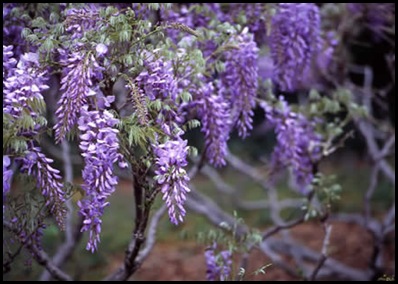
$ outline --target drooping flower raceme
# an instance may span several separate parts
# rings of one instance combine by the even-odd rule
[[[187,164],[187,153],[188,149],[187,144],[187,140],[183,140],[179,138],[175,140],[170,140],[162,144],[154,146],[154,152],[156,159],[156,164],[155,177],[163,195],[163,199],[166,203],[170,220],[174,225],[182,222],[186,212],[184,205],[186,199],[186,195],[190,190],[187,185],[189,178],[184,168]]]
[[[49,87],[44,83],[46,79],[46,72],[39,70],[38,54],[34,53],[27,53],[22,55],[15,69],[8,73],[9,77],[5,78],[3,96],[3,114],[7,114],[10,121],[16,124],[20,123],[19,119],[27,119],[29,126],[26,128],[22,128],[14,134],[27,140],[26,145],[25,156],[15,158],[22,161],[22,170],[35,177],[37,181],[37,187],[41,189],[47,205],[54,214],[59,225],[62,229],[65,215],[65,210],[64,205],[65,199],[59,171],[49,165],[54,161],[46,157],[41,151],[40,147],[36,147],[34,140],[30,140],[37,134],[42,126],[35,121],[40,115],[32,105],[34,100],[39,101],[43,100],[42,92]]]
[[[65,200],[65,194],[63,190],[62,178],[60,175],[60,171],[54,168],[50,165],[54,161],[51,159],[46,157],[41,151],[40,147],[31,146],[28,153],[23,159],[23,165],[21,169],[25,171],[30,175],[33,175],[37,180],[37,187],[42,190],[42,194],[46,199],[46,204],[54,214],[61,229],[64,229],[64,221],[66,213],[66,210],[64,206]]]
[[[206,273],[206,277],[207,281],[215,281],[219,280],[222,281],[226,281],[230,275],[232,271],[232,253],[228,250],[221,251],[216,257],[215,252],[217,245],[215,242],[211,246],[206,249],[205,253],[206,267],[207,265]]]
[[[279,3],[277,12],[272,19],[270,47],[274,65],[274,80],[282,91],[293,91],[305,84],[308,77],[312,62],[318,51],[320,43],[320,22],[319,9],[314,3]]]
[[[210,82],[200,88],[198,92],[198,96],[200,99],[198,105],[198,114],[202,123],[201,131],[205,134],[206,156],[209,162],[216,167],[220,167],[226,165],[225,156],[227,152],[227,142],[229,138],[229,133],[231,128],[231,124],[229,110],[229,104],[221,94],[215,94],[213,83]]]
[[[97,244],[100,240],[101,224],[101,217],[105,208],[109,203],[106,199],[115,191],[115,187],[118,181],[117,177],[113,173],[114,162],[118,162],[120,167],[126,167],[127,165],[124,161],[122,155],[118,152],[119,146],[117,135],[118,131],[115,126],[118,122],[109,111],[105,110],[101,111],[88,111],[87,107],[83,107],[81,115],[78,122],[78,127],[81,133],[80,138],[81,140],[79,146],[83,156],[85,165],[82,174],[84,182],[82,187],[86,194],[83,200],[77,202],[80,209],[80,213],[84,218],[83,226],[81,231],[90,231],[89,236],[89,241],[86,248],[93,252],[97,249]]]
[[[275,127],[277,142],[271,160],[271,176],[287,167],[292,167],[295,182],[302,194],[307,194],[310,189],[310,185],[313,178],[313,165],[319,161],[321,157],[321,147],[322,137],[314,131],[314,123],[309,121],[302,115],[292,111],[282,96],[279,99],[279,107],[274,107],[264,102],[260,105],[264,108],[268,121]]]
[[[221,80],[223,87],[228,95],[232,109],[232,122],[237,127],[239,136],[244,137],[248,136],[248,131],[252,129],[253,115],[253,109],[255,105],[255,100],[257,92],[258,67],[257,63],[258,57],[258,48],[255,42],[252,34],[248,33],[247,28],[235,39],[238,44],[238,49],[229,51],[226,52],[226,60],[225,71],[221,76]]]
[[[65,51],[60,50],[61,55],[68,58],[64,60],[65,67],[63,76],[61,82],[62,85],[60,89],[64,91],[64,92],[59,101],[56,113],[58,120],[54,127],[55,131],[55,138],[56,142],[60,142],[64,139],[66,134],[73,128],[79,118],[82,107],[86,105],[88,97],[96,95],[96,93],[93,88],[93,80],[100,80],[102,77],[102,67],[98,65],[93,55],[83,52],[75,52],[69,55]]]

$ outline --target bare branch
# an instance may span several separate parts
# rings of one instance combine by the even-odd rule
[[[295,226],[304,222],[304,217],[298,218],[300,219],[295,220],[283,225],[278,225],[271,228],[266,231],[263,235],[262,239],[265,240],[269,238],[271,236],[277,233],[281,230],[283,230],[291,228]]]
[[[371,218],[371,200],[376,189],[377,185],[377,180],[378,178],[379,168],[377,164],[373,166],[372,171],[370,175],[370,180],[367,192],[366,192],[364,200],[364,207],[365,213],[364,211],[365,221],[365,226],[367,227],[368,220]]]
[[[250,177],[265,189],[268,189],[269,185],[265,180],[264,178],[264,174],[260,173],[257,169],[248,164],[244,162],[236,156],[229,152],[228,152],[226,156],[226,160],[228,161],[231,166]]]
[[[328,257],[324,264],[324,265],[318,273],[319,277],[317,278],[326,277],[333,277],[333,279],[341,279],[357,281],[367,281],[371,278],[372,272],[369,270],[363,270],[351,268],[344,264],[336,260]],[[275,238],[269,238],[266,242],[273,251],[277,253],[278,252],[282,254],[288,255],[290,254],[285,253],[294,250],[301,254],[304,260],[312,262],[317,262],[321,257],[321,255],[315,251],[311,249],[294,242],[287,242],[283,240],[279,240]]]
[[[332,225],[328,224],[325,224],[325,235],[322,247],[321,256],[310,278],[311,281],[315,281],[316,279],[316,277],[322,267],[326,261],[328,256],[328,252],[327,252],[329,245],[330,241],[330,237],[332,229]]]
[[[55,279],[65,281],[73,281],[72,277],[60,269],[53,263],[48,255],[42,250],[38,249],[36,245],[30,241],[23,243],[27,249],[31,252],[34,258],[38,263],[39,264],[45,267]],[[9,222],[3,220],[3,226],[8,230],[18,236],[18,230],[14,228],[13,227]]]
[[[281,210],[288,208],[296,208],[300,207],[303,203],[301,199],[287,199],[279,201],[277,205],[273,201],[265,199],[261,200],[253,201],[249,201],[243,200],[236,194],[238,190],[224,181],[218,172],[214,169],[208,166],[204,166],[201,172],[205,175],[214,183],[216,187],[221,193],[230,195],[234,204],[239,208],[246,210],[253,210],[268,209],[272,206],[277,206]]]

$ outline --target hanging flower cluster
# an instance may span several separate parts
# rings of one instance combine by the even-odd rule
[[[187,153],[188,149],[187,144],[187,140],[183,140],[179,138],[175,140],[170,140],[162,144],[154,146],[154,152],[156,159],[155,179],[160,187],[163,195],[163,199],[166,203],[170,220],[172,223],[177,225],[179,222],[183,222],[183,219],[186,213],[184,206],[186,195],[190,190],[187,185],[189,180],[189,178],[184,168],[187,164]]]
[[[207,265],[206,273],[206,277],[207,281],[226,281],[230,275],[232,271],[232,253],[228,250],[221,251],[216,257],[215,252],[217,245],[215,242],[211,246],[206,249],[205,253],[206,267]]]
[[[271,173],[274,174],[290,166],[293,171],[295,182],[301,193],[306,194],[310,189],[310,185],[314,176],[313,169],[313,165],[319,161],[321,157],[321,147],[322,137],[314,131],[314,123],[309,121],[302,115],[292,111],[282,96],[279,99],[279,107],[273,107],[265,102],[261,105],[264,109],[268,120],[275,128],[277,143],[274,149],[271,160]]]
[[[274,67],[274,80],[282,91],[293,91],[305,84],[310,74],[311,64],[318,51],[320,43],[320,19],[318,6],[312,3],[280,3],[276,14],[272,19],[270,44]]]
[[[84,182],[82,187],[86,194],[83,200],[79,201],[80,212],[84,218],[82,231],[90,231],[89,240],[87,246],[87,250],[94,252],[97,248],[97,244],[100,240],[101,222],[101,217],[105,207],[110,203],[105,200],[115,191],[115,187],[118,182],[117,178],[113,173],[113,164],[117,161],[122,168],[127,166],[123,160],[122,155],[118,152],[119,144],[117,136],[118,130],[113,128],[118,122],[108,110],[100,111],[88,111],[87,107],[83,107],[81,116],[78,122],[81,140],[79,145],[84,161],[84,167],[82,175]]]
[[[58,104],[58,108],[55,113],[58,119],[57,123],[54,127],[55,133],[55,140],[59,143],[64,139],[66,135],[74,126],[79,118],[82,107],[86,105],[88,97],[97,95],[94,89],[93,79],[97,79],[98,80],[102,78],[102,72],[103,68],[97,62],[93,54],[82,52],[76,52],[69,54],[62,50],[60,50],[62,57],[67,58],[62,62],[66,66],[63,71],[63,76],[61,82],[61,88],[64,92]]]
[[[225,52],[226,60],[225,72],[221,76],[222,88],[225,88],[226,95],[230,100],[233,124],[236,124],[239,136],[244,137],[248,136],[248,131],[252,129],[253,115],[253,109],[255,105],[255,99],[257,94],[258,82],[257,83],[258,75],[258,48],[252,34],[248,33],[248,29],[244,29],[244,31],[234,39],[238,45],[238,50],[235,49]]]
[[[21,128],[15,135],[26,138],[32,138],[37,134],[42,126],[34,121],[40,116],[32,105],[34,100],[43,100],[42,92],[49,88],[44,82],[46,79],[46,72],[39,70],[38,54],[34,53],[27,53],[22,56],[14,69],[9,69],[7,78],[3,82],[4,86],[3,99],[3,113],[9,115],[11,120],[16,123],[19,119],[30,117],[29,128]],[[58,171],[49,165],[54,161],[46,157],[42,152],[40,147],[35,146],[34,140],[29,140],[26,144],[26,149],[23,157],[16,158],[22,161],[22,170],[35,177],[37,181],[37,187],[41,189],[42,193],[46,200],[46,205],[55,216],[60,227],[63,228],[63,222],[66,212],[64,206],[65,198],[61,181],[62,179]],[[10,56],[11,48],[7,47],[2,49],[6,55],[6,64],[11,68],[14,63]]]
[[[200,88],[197,95],[200,97],[200,103],[198,103],[198,114],[201,119],[202,125],[201,131],[205,134],[206,156],[209,162],[216,167],[224,166],[226,164],[225,160],[225,156],[227,152],[227,143],[231,126],[229,110],[229,103],[223,98],[222,94],[216,95],[213,84],[210,82]]]

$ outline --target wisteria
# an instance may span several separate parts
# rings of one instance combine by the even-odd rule
[[[346,3],[349,12],[352,16],[355,19],[364,21],[366,26],[372,33],[373,40],[378,42],[385,37],[387,29],[389,28],[391,24],[394,20],[395,14],[395,3]]]
[[[9,70],[9,76],[3,82],[4,86],[3,113],[10,115],[14,123],[20,123],[21,120],[31,121],[25,126],[29,127],[18,130],[16,135],[25,139],[30,138],[36,135],[42,126],[32,119],[37,119],[40,115],[33,106],[33,100],[43,101],[42,92],[49,87],[44,83],[46,79],[46,72],[39,70],[38,54],[34,53],[27,53],[22,55],[14,70]],[[22,161],[22,170],[35,177],[37,181],[37,187],[41,189],[42,193],[46,200],[46,204],[54,214],[59,225],[62,229],[65,212],[64,204],[65,200],[61,178],[58,171],[49,165],[54,161],[47,157],[42,153],[41,148],[36,146],[34,141],[29,141],[26,146],[26,150],[23,157],[16,158]],[[10,62],[10,48],[3,48],[3,54],[5,49]],[[27,119],[26,112],[31,119]],[[14,64],[11,62],[10,67]]]
[[[161,20],[170,23],[175,23],[182,24],[190,28],[204,27],[207,26],[212,18],[210,15],[214,15],[222,21],[225,17],[223,12],[221,11],[221,7],[220,3],[200,3],[201,11],[199,14],[196,10],[189,10],[194,4],[192,3],[185,3],[181,5],[180,9],[176,11],[171,9],[170,10],[162,9],[160,11]],[[176,42],[180,39],[180,31],[177,29],[168,29],[168,36]]]
[[[64,222],[66,211],[65,204],[65,194],[63,190],[62,178],[59,170],[54,168],[49,164],[53,163],[53,160],[47,157],[42,153],[41,148],[32,146],[26,155],[22,160],[23,167],[20,169],[35,177],[37,181],[37,188],[42,189],[42,194],[46,200],[46,204],[54,214],[58,224],[63,229],[64,227]]]
[[[164,132],[171,134],[174,130],[176,124],[181,125],[184,120],[183,116],[179,113],[180,109],[176,100],[179,93],[178,84],[173,72],[172,62],[164,60],[162,57],[156,58],[156,54],[147,55],[149,57],[145,62],[145,68],[135,79],[133,83],[127,85],[131,92],[129,98],[129,102],[134,106],[140,122],[143,123],[147,122],[146,97],[153,101],[157,99],[161,100],[164,104],[170,106],[167,108],[163,108],[156,116],[156,122]],[[177,132],[181,130],[176,129]]]
[[[145,69],[137,76],[135,80],[137,85],[150,100],[154,100],[158,98],[163,99],[169,98],[174,101],[177,96],[177,84],[174,78],[172,65],[170,61],[166,61],[161,58],[154,59],[155,54],[147,56],[151,58],[145,61]]]
[[[182,222],[186,212],[184,205],[186,199],[186,195],[190,190],[188,187],[189,178],[184,168],[187,164],[187,153],[188,149],[186,140],[179,139],[174,140],[170,140],[162,144],[154,146],[154,152],[156,159],[156,164],[155,177],[157,184],[161,187],[161,191],[163,195],[163,199],[166,203],[170,220],[174,225]]]
[[[97,249],[98,243],[100,241],[101,223],[101,218],[105,207],[110,204],[106,199],[115,191],[115,187],[118,182],[118,178],[113,174],[114,163],[118,162],[121,168],[128,166],[124,161],[122,155],[118,152],[119,146],[117,134],[118,130],[114,128],[118,122],[108,110],[100,111],[88,111],[87,107],[83,107],[81,115],[78,122],[78,127],[81,133],[80,138],[81,140],[79,146],[83,156],[85,165],[82,174],[84,182],[82,187],[85,192],[85,197],[78,204],[80,208],[80,212],[84,218],[84,225],[80,231],[90,231],[89,236],[89,241],[86,248],[93,252]]]
[[[282,91],[293,91],[301,87],[306,85],[312,62],[319,49],[320,41],[320,22],[319,9],[314,3],[280,3],[276,15],[272,18],[270,47],[274,65],[274,80]]]
[[[63,76],[61,81],[63,94],[59,101],[56,113],[58,120],[54,127],[55,131],[55,138],[58,143],[62,141],[67,133],[73,128],[79,118],[82,107],[87,104],[88,97],[96,95],[93,80],[100,80],[102,77],[102,72],[103,68],[98,64],[95,58],[92,54],[83,52],[75,52],[71,54],[67,54],[64,50],[59,50],[63,57],[69,57],[64,60],[65,67]]]
[[[306,194],[311,190],[310,185],[314,176],[313,167],[319,160],[322,157],[321,148],[322,137],[314,131],[314,123],[306,119],[302,114],[293,112],[282,96],[281,96],[276,107],[273,107],[264,101],[261,105],[264,109],[268,120],[275,128],[277,143],[274,149],[271,160],[271,175],[275,174],[286,167],[292,167],[295,182],[300,192]]]
[[[198,92],[201,99],[199,104],[198,102],[198,114],[202,123],[201,131],[205,133],[206,156],[209,162],[218,167],[226,165],[225,156],[227,152],[227,142],[229,138],[229,133],[231,128],[231,124],[229,111],[230,107],[229,104],[221,94],[216,94],[213,83],[208,83],[200,88]]]
[[[237,36],[235,40],[238,45],[238,49],[229,51],[226,52],[226,62],[225,71],[221,76],[222,88],[226,89],[225,91],[230,100],[232,108],[232,123],[236,125],[239,136],[244,137],[248,136],[248,131],[252,129],[253,115],[253,109],[255,105],[255,100],[257,93],[258,84],[257,80],[258,74],[258,67],[257,63],[258,57],[258,48],[251,33],[250,34],[246,28],[241,34]]]
[[[81,38],[85,32],[95,27],[100,23],[99,18],[99,13],[97,7],[94,5],[89,5],[82,8],[78,9],[73,8],[66,11],[66,17],[65,24],[67,33],[68,31],[72,35],[72,39]]]
[[[3,83],[4,87],[3,96],[3,112],[11,115],[16,119],[22,114],[24,110],[28,111],[30,115],[34,118],[38,115],[30,104],[31,104],[34,99],[41,100],[43,99],[41,92],[49,88],[45,83],[46,79],[46,72],[39,70],[38,53],[24,53],[18,62],[16,68],[11,68],[15,63],[14,59],[10,57],[11,47],[3,47],[3,54],[8,63],[3,63],[3,68],[5,64],[8,68],[8,76],[4,78]]]
[[[232,254],[229,250],[225,250],[221,251],[218,255],[215,255],[215,251],[217,247],[217,243],[213,243],[212,246],[208,247],[205,252],[206,267],[206,277],[207,281],[216,281],[218,280],[223,281],[227,281],[232,271]]]
[[[271,265],[260,258],[248,264],[254,253],[271,255],[272,267],[285,269],[291,278],[317,281],[337,276],[343,280],[375,280],[383,274],[394,275],[392,260],[380,261],[390,247],[390,234],[394,231],[395,203],[388,198],[382,201],[391,208],[379,212],[372,207],[379,186],[386,190],[395,186],[393,153],[395,141],[394,106],[395,76],[395,4],[388,3],[34,3],[3,3],[3,229],[3,277],[5,281],[35,276],[17,274],[25,255],[44,268],[39,280],[74,280],[86,271],[77,271],[70,265],[71,257],[83,253],[92,260],[102,247],[107,254],[121,240],[125,245],[120,263],[102,280],[111,281],[127,281],[139,269],[153,249],[163,221],[177,233],[193,229],[191,222],[197,213],[215,226],[197,234],[201,246],[210,245],[200,253],[208,281],[248,280],[265,280],[275,275],[264,270]],[[363,186],[363,216],[354,216],[365,231],[372,227],[385,229],[375,231],[368,250],[369,261],[360,269],[353,269],[327,252],[337,239],[331,235],[331,221],[338,221],[337,232],[353,219],[343,212],[346,200],[340,198],[342,190],[349,191],[352,183],[338,176],[345,170],[338,167],[343,160],[350,169],[358,162],[347,164],[355,155],[341,158],[330,155],[347,153],[356,142],[361,142],[361,153],[369,156],[364,173],[370,173],[368,187]],[[314,237],[323,238],[322,246],[308,258],[306,247],[292,238],[279,238],[277,234],[280,227],[288,231],[310,220],[309,226],[323,225],[324,231],[314,230]],[[190,270],[189,277],[196,278],[190,267],[172,274],[174,280]],[[261,217],[250,221],[240,214],[242,210]],[[261,229],[264,215],[272,229]],[[59,236],[55,247],[46,239]],[[84,259],[73,258],[78,269]],[[168,277],[160,271],[158,277]]]

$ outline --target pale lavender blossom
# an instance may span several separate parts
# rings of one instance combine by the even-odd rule
[[[258,81],[258,48],[255,42],[252,34],[250,34],[246,28],[242,33],[238,35],[234,39],[234,43],[235,41],[239,48],[225,52],[226,61],[225,70],[221,75],[222,88],[225,88],[225,93],[230,100],[232,116],[232,122],[238,130],[239,136],[244,138],[248,135],[248,131],[252,130],[253,116],[254,114],[253,109],[255,106],[255,100],[257,93]]]
[[[99,43],[98,45],[97,43],[96,50],[98,56],[102,56],[106,54],[108,50],[108,48],[105,44]]]
[[[174,102],[177,97],[177,83],[174,77],[173,69],[171,61],[166,61],[161,58],[155,59],[154,57],[157,55],[147,55],[152,58],[150,58],[145,61],[144,64],[145,69],[137,76],[135,80],[138,86],[146,96],[148,96],[150,100],[171,98]]]
[[[26,53],[20,57],[20,59],[17,64],[16,68],[12,68],[15,62],[9,57],[9,49],[6,53],[8,58],[8,63],[5,64],[10,66],[11,70],[9,70],[7,77],[3,77],[3,113],[11,114],[15,119],[19,117],[25,108],[33,118],[38,117],[30,105],[30,102],[35,99],[42,100],[43,98],[41,92],[49,88],[45,83],[47,79],[45,71],[40,71],[39,69],[38,54],[34,53]]]
[[[126,167],[127,165],[123,159],[122,155],[118,152],[119,148],[119,143],[117,135],[118,131],[114,126],[119,122],[108,110],[98,111],[88,111],[87,106],[82,109],[81,115],[78,121],[78,127],[81,133],[80,138],[81,140],[79,146],[83,156],[85,165],[82,174],[84,182],[82,187],[85,192],[85,197],[77,203],[80,208],[80,213],[84,218],[83,226],[81,232],[89,231],[89,241],[86,248],[92,252],[96,250],[100,240],[101,224],[101,217],[105,208],[109,203],[106,199],[113,193],[118,182],[117,176],[113,174],[114,163],[118,162],[120,167]]]
[[[206,280],[209,281],[216,281],[217,277],[219,276],[219,272],[220,270],[217,264],[216,258],[214,253],[214,249],[213,246],[208,248],[207,248],[205,252],[206,270]]]
[[[58,143],[62,141],[70,130],[75,126],[80,115],[81,110],[87,103],[88,97],[97,95],[94,89],[94,84],[93,80],[101,80],[103,68],[97,62],[93,55],[89,55],[85,52],[76,52],[69,54],[62,50],[60,50],[61,55],[68,58],[64,60],[63,64],[65,65],[61,82],[61,86],[60,90],[64,91],[58,103],[58,108],[55,113],[58,120],[54,127],[55,133],[55,141]]]
[[[72,39],[81,38],[85,32],[93,29],[102,22],[98,20],[99,18],[99,11],[97,6],[93,4],[88,4],[81,8],[73,8],[66,10],[65,15],[66,13],[65,27],[66,25],[66,31],[72,34]]]
[[[156,159],[155,179],[160,187],[163,195],[163,199],[167,205],[169,217],[171,222],[176,225],[180,222],[182,222],[186,212],[184,205],[186,199],[186,195],[190,190],[188,186],[189,177],[184,168],[187,164],[187,153],[188,149],[187,144],[187,140],[183,140],[179,138],[175,140],[170,140],[162,144],[156,145],[154,147],[154,152]]]
[[[227,250],[222,251],[216,255],[215,252],[217,245],[215,242],[211,246],[207,248],[205,252],[206,267],[206,277],[207,281],[227,281],[232,271],[232,255],[231,251]]]
[[[37,134],[41,127],[41,125],[35,123],[34,119],[40,115],[35,112],[31,104],[33,100],[43,100],[42,92],[49,87],[43,83],[47,80],[45,71],[40,71],[39,58],[38,54],[34,53],[26,53],[20,57],[15,69],[7,75],[9,75],[3,83],[4,87],[3,94],[3,113],[8,114],[11,123],[17,121],[27,112],[33,120],[33,125],[28,129],[20,129],[16,134],[27,139],[27,148],[24,153],[23,157],[16,158],[22,161],[22,165],[21,170],[35,177],[37,182],[37,187],[42,190],[42,194],[46,200],[46,204],[54,214],[59,225],[62,229],[65,215],[65,209],[63,205],[65,199],[59,171],[50,166],[53,161],[48,158],[42,153],[40,148],[35,146],[35,141],[30,139]]]
[[[270,46],[274,65],[274,81],[282,91],[293,91],[307,84],[307,82],[312,62],[318,51],[320,43],[320,22],[319,9],[314,3],[279,3],[277,13],[273,16],[271,28]]]
[[[13,72],[17,63],[17,61],[13,56],[13,45],[11,45],[7,46],[3,45],[3,80],[12,75],[13,75]]]
[[[264,109],[268,120],[275,128],[277,143],[274,149],[271,159],[271,177],[287,167],[292,167],[295,182],[301,193],[306,194],[310,191],[310,185],[314,176],[313,167],[321,158],[321,147],[322,137],[315,132],[315,124],[306,119],[303,115],[292,111],[282,96],[279,99],[279,107],[274,107],[264,102],[261,105]]]
[[[54,215],[60,228],[63,229],[66,210],[64,206],[65,200],[65,193],[63,190],[62,178],[59,170],[54,168],[49,164],[53,163],[53,160],[45,156],[42,152],[40,147],[30,146],[26,156],[22,158],[22,165],[21,170],[27,172],[27,174],[35,177],[37,181],[37,188],[41,189],[46,201],[46,205]],[[28,143],[33,145],[33,141]]]
[[[209,162],[216,167],[220,167],[226,165],[225,157],[227,152],[227,144],[231,127],[231,121],[229,112],[230,108],[229,104],[222,95],[221,93],[215,94],[214,84],[210,82],[201,87],[198,91],[198,101],[197,105],[198,113],[202,124],[201,129],[205,136],[206,156]]]

